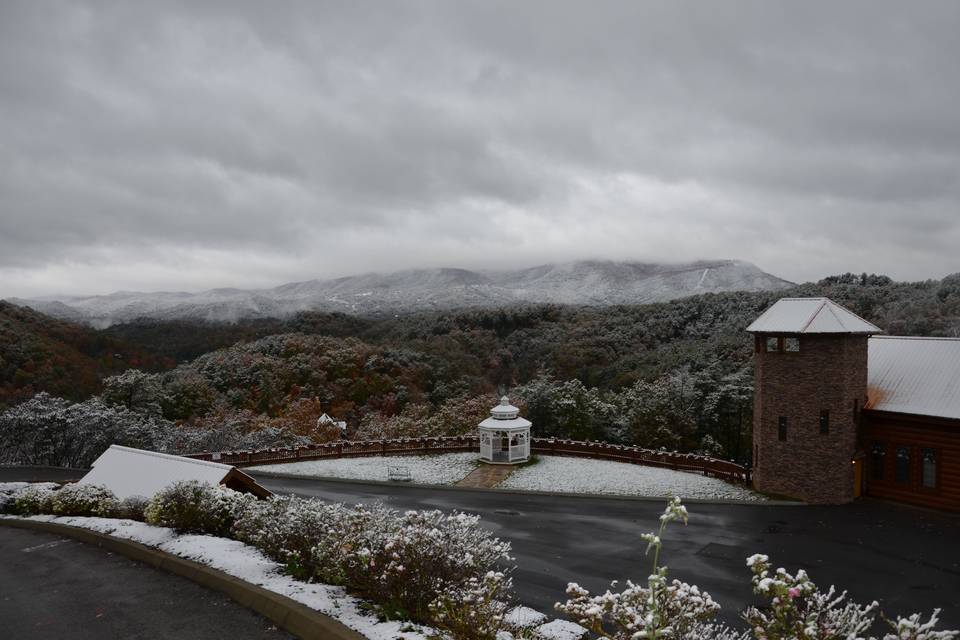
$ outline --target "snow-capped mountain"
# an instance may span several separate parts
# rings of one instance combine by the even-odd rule
[[[705,292],[779,290],[793,284],[764,272],[749,262],[724,260],[674,265],[603,261],[582,261],[514,270],[473,271],[449,268],[410,270],[386,274],[372,273],[335,279],[298,282],[262,290],[218,289],[194,293],[180,292],[121,292],[100,296],[74,296],[8,300],[53,316],[103,327],[140,318],[165,319],[192,319],[225,322],[256,318],[282,318],[304,310],[339,311],[356,314],[406,313],[426,310],[507,306],[526,303],[555,303],[596,306],[658,302]]]

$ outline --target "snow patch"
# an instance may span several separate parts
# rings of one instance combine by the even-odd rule
[[[536,464],[519,468],[498,486],[502,488],[556,492],[664,497],[674,496],[696,499],[722,499],[756,501],[765,499],[760,495],[746,488],[717,479],[692,473],[611,461],[556,456],[538,455]]]
[[[453,484],[468,475],[476,466],[479,453],[465,453],[442,454],[409,456],[394,456],[332,459],[258,466],[252,470],[256,471],[282,473],[304,476],[364,480],[389,481],[389,467],[405,467],[409,470],[411,482],[423,484]]]
[[[546,640],[578,640],[586,635],[587,629],[575,623],[568,621],[558,619],[535,628],[536,637]]]

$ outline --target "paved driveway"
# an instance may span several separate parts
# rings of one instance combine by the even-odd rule
[[[273,627],[271,622],[237,604],[226,596],[206,589],[188,580],[72,539],[45,532],[0,527],[0,637],[11,640],[57,640],[148,639],[195,640],[244,638],[270,640],[281,640],[293,637]]]
[[[819,585],[835,584],[859,601],[879,600],[889,614],[943,609],[942,620],[951,627],[960,629],[960,517],[883,503],[864,501],[840,507],[687,504],[691,515],[689,526],[673,526],[667,534],[663,558],[671,569],[671,575],[706,588],[724,608],[724,618],[733,622],[738,611],[753,600],[744,559],[755,552],[767,553],[778,566],[806,569]],[[654,501],[535,495],[398,486],[384,486],[337,481],[260,477],[260,482],[272,490],[351,503],[381,500],[398,509],[424,508],[457,509],[479,514],[495,534],[512,542],[516,558],[515,587],[522,602],[545,611],[551,609],[570,580],[594,590],[606,588],[611,579],[645,580],[650,570],[639,535],[655,528],[664,502]]]

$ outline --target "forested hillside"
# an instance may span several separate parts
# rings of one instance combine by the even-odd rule
[[[39,391],[46,391],[68,399],[81,400],[99,392],[104,377],[132,368],[158,370],[174,367],[175,360],[140,347],[131,345],[108,334],[80,325],[55,319],[26,308],[16,306],[0,300],[0,410],[29,398]]]
[[[269,429],[277,441],[299,436],[325,440],[338,434],[315,432],[315,418],[325,411],[348,421],[353,437],[373,437],[466,432],[484,416],[497,395],[508,391],[534,423],[537,433],[707,452],[743,460],[748,454],[752,383],[751,340],[743,329],[777,298],[785,296],[828,296],[893,334],[960,336],[960,273],[936,282],[896,283],[883,276],[845,274],[777,293],[732,293],[703,295],[661,304],[593,309],[554,305],[413,315],[373,320],[335,314],[303,314],[292,319],[232,325],[145,322],[120,325],[99,333],[50,320],[32,312],[5,306],[8,326],[4,351],[31,352],[33,382],[3,367],[3,385],[21,399],[41,388],[77,400],[100,391],[100,378],[118,370],[104,345],[129,344],[146,353],[144,370],[172,360],[189,360],[166,372],[135,371],[132,356],[122,362],[132,370],[104,379],[101,394],[94,403],[207,433],[229,428],[236,438]],[[89,352],[85,359],[71,360],[71,354]]]

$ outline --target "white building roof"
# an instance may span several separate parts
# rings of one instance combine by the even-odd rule
[[[485,429],[503,431],[510,431],[528,429],[532,426],[531,422],[521,417],[510,419],[499,419],[490,417],[486,419],[478,425],[480,429]]]
[[[116,445],[112,445],[93,463],[92,468],[78,483],[83,484],[94,484],[106,486],[120,499],[137,495],[149,498],[160,490],[177,481],[192,480],[218,485],[234,468],[228,465],[148,451]]]
[[[779,300],[754,321],[746,330],[756,333],[838,334],[873,334],[881,332],[879,328],[863,319],[847,309],[826,298],[785,298]]]
[[[868,343],[868,402],[866,408],[877,410],[947,418],[960,419],[960,339],[938,338],[878,336],[870,339]]]

